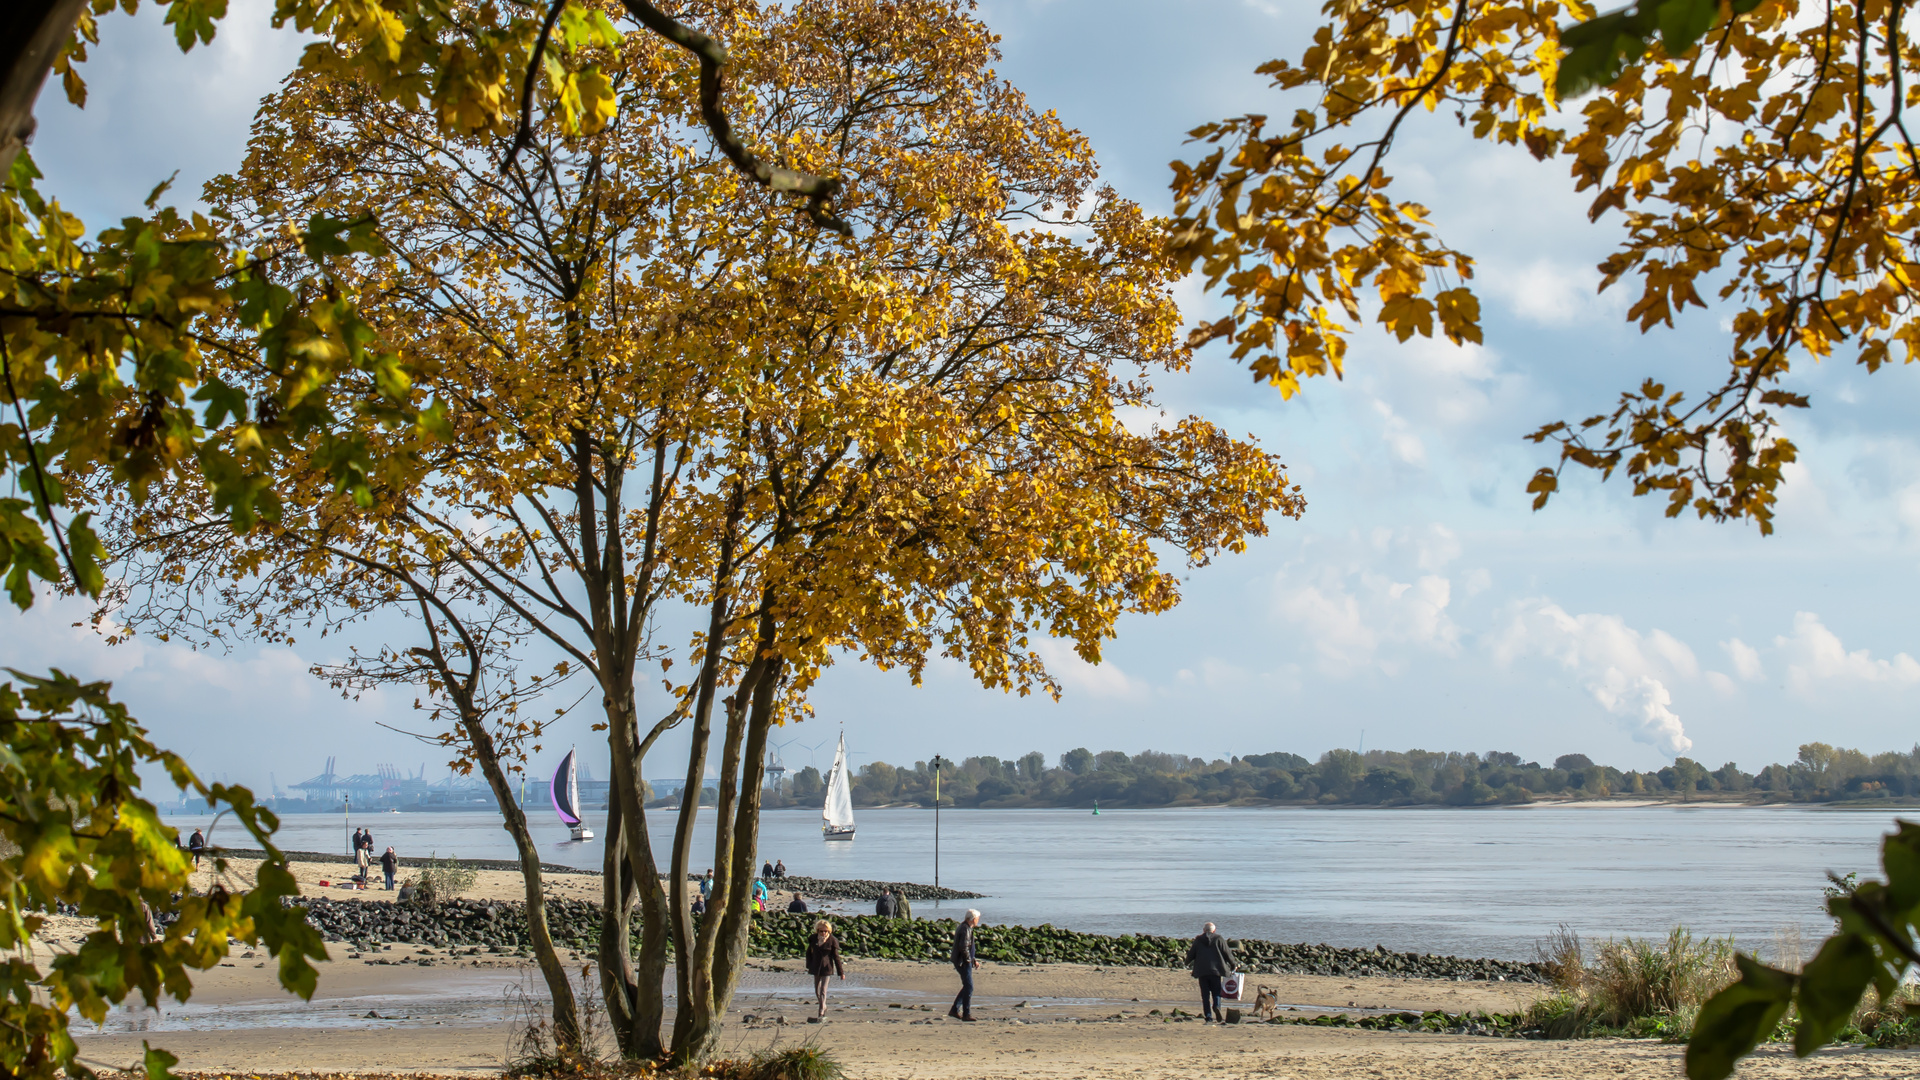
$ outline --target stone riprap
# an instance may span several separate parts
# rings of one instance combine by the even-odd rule
[[[327,940],[355,944],[402,943],[443,947],[484,947],[494,951],[519,951],[528,946],[525,921],[520,903],[459,899],[431,908],[385,901],[343,901],[308,897],[309,919]],[[1373,976],[1471,981],[1547,982],[1540,965],[1504,961],[1235,939],[1231,944],[1247,974],[1306,974],[1348,977]],[[981,959],[1015,964],[1076,963],[1103,966],[1183,967],[1188,940],[1154,935],[1097,935],[1044,926],[982,926],[977,933],[977,954]],[[872,916],[841,916],[833,919],[848,956],[939,962],[948,958],[954,927],[952,920],[884,919]],[[806,940],[816,916],[774,912],[755,918],[749,944],[751,955],[772,959],[803,958]],[[585,951],[598,947],[600,908],[591,901],[556,899],[547,902],[550,931],[559,947]]]
[[[863,880],[819,879],[795,876],[767,880],[768,888],[777,893],[801,892],[805,897],[847,900],[877,900],[883,890],[890,889],[897,895],[904,894],[910,901],[955,900],[983,898],[984,894],[922,884]]]

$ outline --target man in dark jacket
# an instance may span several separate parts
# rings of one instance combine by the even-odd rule
[[[974,929],[978,926],[981,916],[977,910],[969,909],[957,928],[954,936],[951,959],[961,978],[961,989],[947,1015],[969,1022],[975,1021],[971,1014],[971,998],[973,991],[973,971],[979,967],[975,952]]]
[[[808,913],[809,909],[802,896],[799,892],[793,892],[791,900],[786,910],[790,913]]]
[[[877,917],[892,918],[898,913],[891,889],[884,889],[876,903],[875,913]]]
[[[388,892],[393,890],[398,867],[398,859],[394,848],[389,846],[381,857],[380,863],[385,879],[385,887]]]
[[[1225,1023],[1225,1013],[1221,1003],[1222,979],[1235,970],[1236,961],[1224,938],[1215,932],[1215,924],[1209,922],[1204,925],[1203,933],[1194,939],[1186,955],[1186,962],[1200,986],[1204,1022],[1213,1022],[1216,1018]]]

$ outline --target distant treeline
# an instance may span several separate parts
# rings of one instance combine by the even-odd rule
[[[1213,760],[1172,753],[1071,750],[1051,765],[1039,751],[1016,758],[970,757],[941,771],[941,805],[969,807],[1132,807],[1272,803],[1463,806],[1526,803],[1542,797],[1620,797],[1815,802],[1920,798],[1920,750],[1874,754],[1809,742],[1794,761],[1747,773],[1731,762],[1713,770],[1685,757],[1658,771],[1631,771],[1594,763],[1585,754],[1566,754],[1545,765],[1506,752],[1462,753],[1332,750],[1315,761],[1285,751]],[[876,761],[860,768],[851,785],[856,805],[933,804],[933,775],[922,761],[909,768]],[[766,797],[770,805],[816,804],[823,795],[823,778],[816,768],[806,766]]]

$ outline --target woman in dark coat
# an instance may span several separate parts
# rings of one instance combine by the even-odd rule
[[[1211,1022],[1217,1018],[1224,1023],[1226,1018],[1221,1002],[1223,978],[1235,971],[1236,961],[1224,938],[1215,932],[1215,924],[1209,922],[1204,925],[1203,933],[1194,939],[1186,955],[1186,961],[1193,976],[1199,980],[1202,998],[1203,1022]]]
[[[838,938],[834,935],[832,923],[823,919],[816,922],[813,933],[808,942],[806,957],[806,970],[813,976],[817,1002],[817,1016],[824,1018],[826,996],[830,978],[837,975],[844,981],[844,968],[840,955]]]
[[[969,1022],[975,1020],[971,1015],[971,998],[973,990],[973,971],[979,967],[975,952],[974,931],[981,919],[980,912],[970,908],[957,928],[954,937],[951,959],[961,979],[961,989],[947,1015]]]

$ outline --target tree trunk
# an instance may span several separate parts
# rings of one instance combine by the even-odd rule
[[[780,673],[779,660],[772,661],[755,689],[748,722],[740,772],[740,794],[733,824],[733,871],[744,880],[752,880],[757,859],[757,830],[761,812],[766,744],[774,712]],[[752,918],[750,904],[731,906],[716,936],[712,976],[714,1025],[726,1014],[747,955]]]
[[[621,1042],[622,1054],[636,1059],[657,1060],[664,1051],[660,1031],[664,1016],[664,983],[668,921],[659,881],[659,873],[646,826],[642,777],[645,751],[665,726],[665,721],[644,743],[638,739],[637,715],[630,690],[615,691],[623,703],[610,717],[609,740],[613,773],[611,794],[623,825],[620,838],[621,872],[629,887],[623,894],[623,906],[617,914],[624,950],[630,937],[631,905],[636,893],[641,903],[641,945],[637,962],[625,951],[619,957],[630,1020]],[[606,955],[603,950],[603,978],[608,978],[604,964]]]
[[[626,863],[622,801],[615,792],[610,799],[603,853],[603,895],[597,965],[608,1019],[618,1046],[624,1054],[634,1039],[637,985],[630,949],[630,916],[634,892],[632,878]]]
[[[501,807],[505,828],[513,838],[518,853],[525,889],[527,927],[535,957],[551,996],[556,1042],[562,1050],[576,1052],[581,1048],[582,1036],[572,985],[554,947],[546,917],[539,856],[522,811],[500,765],[497,751],[483,719],[469,709],[463,709],[461,722],[471,742],[475,758]]]
[[[732,817],[717,821],[716,855],[726,858],[716,869],[715,885],[696,948],[691,952],[692,973],[680,981],[693,989],[679,1001],[671,1054],[674,1064],[698,1063],[711,1053],[744,960],[752,919],[754,864],[766,735],[777,696],[780,662],[771,652],[776,623],[763,613],[755,638],[755,656],[727,705],[726,751],[720,793],[721,805],[733,808]],[[728,798],[735,783],[740,787],[737,798]]]
[[[677,1067],[693,1063],[710,1040],[710,1033],[704,1025],[698,1038],[694,1034],[695,1018],[708,1014],[712,988],[705,964],[705,928],[714,924],[716,909],[729,901],[729,883],[724,865],[714,867],[718,871],[699,938],[694,934],[688,885],[693,834],[711,734],[711,721],[732,603],[732,563],[737,526],[743,510],[744,490],[736,483],[715,571],[703,662],[697,679],[687,771],[675,831],[670,881],[676,975],[677,1005],[671,1045],[671,1060]]]
[[[8,0],[0,6],[0,180],[8,176],[15,158],[35,130],[33,110],[40,91],[58,53],[73,33],[78,17],[86,6],[86,0]]]

